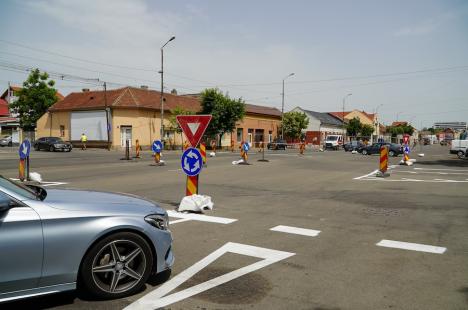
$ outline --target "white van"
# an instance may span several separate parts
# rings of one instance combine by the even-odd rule
[[[343,146],[343,136],[341,135],[328,135],[325,140],[325,148],[331,148],[337,150],[341,147]]]

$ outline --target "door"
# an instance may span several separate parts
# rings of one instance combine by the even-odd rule
[[[126,146],[126,140],[129,140],[129,147],[132,147],[132,127],[130,126],[122,126],[120,127],[121,135],[121,146],[124,147]]]
[[[0,211],[0,299],[2,299],[2,294],[5,293],[20,290],[29,289],[37,287],[42,271],[43,249],[43,240],[41,222],[39,216],[32,208],[25,206],[18,206],[12,208],[7,211]],[[11,199],[0,191],[0,201],[10,201]]]

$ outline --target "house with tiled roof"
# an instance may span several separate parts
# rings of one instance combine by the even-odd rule
[[[358,118],[362,124],[370,125],[374,128],[373,139],[377,141],[377,138],[381,136],[380,131],[378,116],[376,113],[369,113],[356,109],[351,111],[331,112],[327,112],[337,118],[347,123],[350,119]]]
[[[338,134],[339,135],[343,135],[344,133],[343,123],[341,119],[330,114],[325,112],[318,112],[305,109],[299,107],[295,107],[292,111],[305,113],[309,120],[308,127],[304,130],[306,142],[310,144],[318,145],[322,145],[328,135]]]
[[[89,146],[103,147],[109,145],[115,148],[124,147],[127,139],[133,146],[139,140],[140,145],[149,147],[155,139],[160,139],[160,128],[161,122],[160,107],[161,93],[147,88],[125,87],[117,89],[104,91],[90,91],[86,89],[81,92],[74,92],[52,106],[46,114],[41,117],[37,123],[37,136],[58,136],[73,142],[78,142],[82,133],[87,134]],[[226,146],[238,140],[255,142],[257,138],[265,142],[267,133],[271,135],[271,139],[275,138],[281,119],[281,113],[278,109],[254,105],[246,104],[246,115],[242,121],[238,122],[236,130],[230,135],[225,135],[223,142]],[[173,93],[164,93],[164,139],[168,145],[182,146],[184,138],[176,133],[170,122],[171,110],[177,107],[196,113],[201,109],[199,97],[195,95],[184,96]]]

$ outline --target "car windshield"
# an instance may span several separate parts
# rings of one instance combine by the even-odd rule
[[[336,136],[329,136],[329,138],[328,136],[326,140],[330,141],[334,141],[338,139],[338,137]]]
[[[4,189],[11,192],[28,199],[37,199],[36,195],[33,191],[26,187],[11,181],[1,176],[0,177],[0,190]]]

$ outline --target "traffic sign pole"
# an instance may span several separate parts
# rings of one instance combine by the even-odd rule
[[[22,183],[25,179],[25,161],[24,159],[20,159],[19,162],[19,178]]]
[[[159,159],[161,158],[161,154],[163,147],[163,145],[161,141],[159,140],[155,140],[152,145],[152,147],[151,147],[154,154],[154,159],[155,163],[154,166],[162,166],[165,164]]]
[[[186,189],[186,196],[190,196],[196,194],[198,194],[198,184],[199,176],[197,175],[195,176],[187,176]]]

